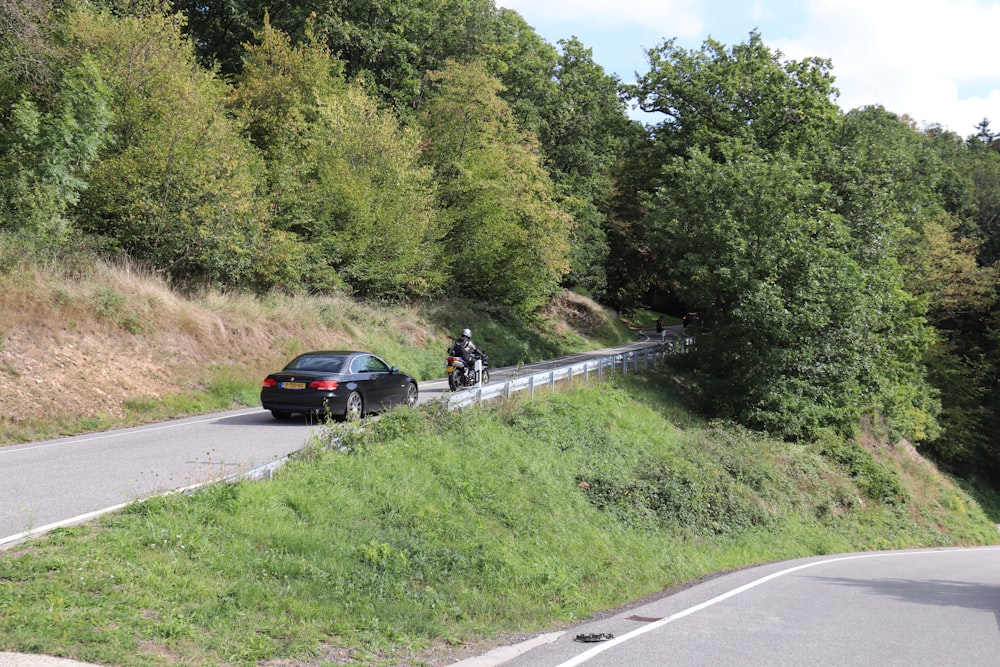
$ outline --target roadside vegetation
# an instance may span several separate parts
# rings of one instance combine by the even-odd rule
[[[668,371],[567,388],[532,401],[515,400],[452,414],[440,404],[394,411],[356,433],[335,424],[268,482],[246,481],[135,503],[122,512],[15,546],[0,559],[0,648],[126,666],[177,664],[287,665],[446,665],[517,634],[551,630],[641,597],[712,573],[777,559],[860,550],[997,543],[997,531],[975,502],[906,445],[832,438],[798,445],[693,415],[682,377]]]

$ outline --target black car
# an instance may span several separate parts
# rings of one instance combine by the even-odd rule
[[[682,321],[683,327],[700,326],[702,325],[702,316],[700,312],[692,311],[693,312],[688,312],[683,316]]]
[[[288,419],[294,412],[306,415],[328,414],[347,420],[402,404],[411,405],[417,404],[418,388],[415,379],[371,353],[358,351],[311,351],[295,357],[281,371],[268,375],[263,382],[260,397],[264,409],[269,410],[276,419]]]

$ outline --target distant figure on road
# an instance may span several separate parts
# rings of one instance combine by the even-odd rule
[[[662,342],[666,336],[665,321],[662,315],[656,320],[656,332],[660,337]]]

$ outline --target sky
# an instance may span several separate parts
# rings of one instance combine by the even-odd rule
[[[674,37],[681,48],[698,50],[709,36],[729,47],[746,41],[752,31],[758,32],[766,46],[793,61],[814,57],[831,59],[839,95],[836,101],[844,111],[877,103],[894,113],[907,115],[921,127],[936,124],[965,137],[975,133],[977,124],[988,117],[992,132],[1000,132],[1000,0],[496,0],[497,5],[516,10],[546,41],[556,46],[559,40],[575,36],[592,51],[594,61],[626,83],[649,70],[645,52]],[[632,117],[652,123],[641,112],[631,111]]]

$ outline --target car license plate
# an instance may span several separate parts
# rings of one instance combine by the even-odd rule
[[[305,388],[306,384],[303,382],[283,382],[281,386],[285,389],[300,390]]]

